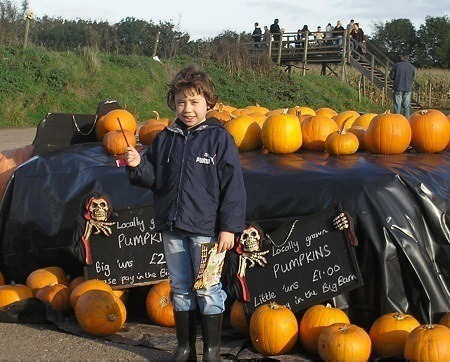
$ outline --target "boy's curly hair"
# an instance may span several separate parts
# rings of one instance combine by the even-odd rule
[[[214,83],[209,75],[195,66],[190,65],[184,68],[179,71],[168,85],[167,100],[167,104],[172,110],[176,110],[175,99],[175,95],[181,91],[186,91],[195,90],[196,92],[204,97],[207,103],[208,109],[213,108],[217,101],[218,97],[215,91]]]

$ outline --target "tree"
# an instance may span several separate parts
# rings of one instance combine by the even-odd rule
[[[425,19],[425,24],[420,26],[418,32],[419,44],[417,57],[419,65],[423,67],[429,67],[449,69],[450,65],[450,21],[448,16],[438,17],[433,17],[427,16]]]

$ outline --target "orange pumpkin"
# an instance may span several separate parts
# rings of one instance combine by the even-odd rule
[[[254,105],[256,106],[251,105],[244,108],[249,109],[253,112],[250,113],[260,113],[264,115],[271,110],[268,109],[268,108],[261,106],[258,104]]]
[[[240,109],[236,109],[232,111],[231,112],[232,119],[234,117],[238,117],[243,115],[247,115],[254,112],[252,109],[246,108],[238,108]]]
[[[450,125],[448,119],[441,111],[433,109],[428,110],[420,110],[413,113],[409,119],[412,133],[411,144],[416,151],[426,153],[433,153],[440,152],[446,148],[450,139]]]
[[[126,306],[128,299],[129,293],[129,289],[113,289],[113,294],[116,295]]]
[[[95,129],[95,133],[98,140],[102,141],[104,136],[111,131],[120,130],[120,123],[123,129],[128,131],[135,135],[137,127],[137,122],[134,116],[129,112],[123,109],[115,109],[100,117],[96,124]]]
[[[263,146],[271,153],[284,154],[296,152],[302,146],[302,134],[300,124],[298,119],[295,115],[284,113],[280,114],[271,114],[265,121],[262,128],[262,134],[261,134]]]
[[[307,150],[316,151],[325,151],[325,141],[328,135],[339,130],[337,124],[330,118],[324,116],[318,115],[320,116],[311,116],[310,118],[303,121],[301,127],[303,138],[303,143],[302,148]]]
[[[65,285],[59,284],[50,284],[38,290],[35,296],[36,298],[49,303],[58,311],[63,314],[68,314],[72,310],[70,302],[70,292],[69,288]]]
[[[42,268],[35,270],[29,274],[26,280],[26,284],[32,291],[35,296],[38,290],[50,284],[62,284],[68,287],[69,283],[69,277],[62,268],[53,266],[49,267]]]
[[[230,323],[234,330],[236,330],[240,334],[244,336],[249,336],[249,324],[245,312],[243,303],[237,300],[235,300],[232,305],[230,313]]]
[[[153,120],[149,120],[141,127],[140,128],[138,133],[139,137],[139,141],[143,144],[146,145],[150,145],[153,141],[157,134],[163,130],[168,125],[164,123],[159,121]]]
[[[296,106],[292,108],[289,108],[287,112],[288,114],[292,114],[297,116],[302,115],[308,115],[315,116],[316,114],[316,113],[312,108],[304,106]]]
[[[103,337],[117,333],[124,324],[126,320],[126,309],[124,304],[118,297],[113,294],[103,290],[90,290],[80,296],[77,302],[75,310],[75,315],[78,322],[84,331],[94,336]]]
[[[358,148],[358,150],[362,151],[366,150],[366,148],[364,142],[364,137],[366,130],[367,129],[361,126],[356,126],[352,125],[347,131],[354,134],[357,138],[359,143]]]
[[[264,114],[256,112],[248,114],[250,116],[258,123],[261,129],[264,123],[267,118]]]
[[[222,123],[223,124],[231,120],[231,115],[230,111],[226,110],[221,102],[220,104],[219,102],[218,106],[208,111],[206,115],[206,118],[211,118],[213,117],[221,121]]]
[[[332,118],[338,115],[338,111],[337,113],[334,109],[327,107],[321,107],[323,108],[319,108],[315,110],[316,115],[322,115],[327,117]]]
[[[169,327],[173,327],[175,324],[173,306],[171,299],[170,294],[171,289],[169,281],[161,281],[153,286],[149,291],[146,298],[146,307],[147,313],[150,319],[157,324],[163,326]]]
[[[261,138],[261,128],[254,118],[253,118],[247,114],[243,114],[227,122],[224,126],[227,131],[233,136],[235,143],[238,148],[240,152],[250,151],[258,149],[262,147]]]
[[[25,285],[21,284],[16,284],[12,283],[8,285],[0,285],[0,308],[6,306],[15,302],[27,299],[33,297],[33,293],[31,289]]]
[[[0,286],[5,284],[5,281],[2,273],[0,271]]]
[[[127,130],[122,131],[118,130],[114,130],[108,132],[103,138],[103,144],[106,150],[109,154],[116,155],[121,155],[125,153],[125,148],[128,146],[125,137],[130,145],[134,147],[136,146],[136,139],[133,133]]]
[[[304,348],[309,352],[313,354],[318,354],[318,340],[320,334],[324,328],[334,323],[344,323],[349,324],[350,322],[348,317],[342,310],[332,307],[329,303],[325,306],[321,305],[316,305],[308,308],[301,319],[299,326],[299,337]]]
[[[90,290],[102,290],[112,294],[112,289],[110,285],[105,282],[101,280],[94,279],[90,279],[84,281],[74,288],[70,295],[70,304],[74,310],[77,302],[77,301],[81,295]]]
[[[411,315],[397,312],[393,312],[380,316],[372,325],[370,329],[369,335],[372,341],[373,351],[376,356],[381,357],[403,357],[404,349],[407,337],[412,330],[421,324]]]
[[[335,323],[324,328],[320,334],[318,340],[318,349],[320,357],[325,361],[336,362],[364,362],[368,361],[371,354],[371,340],[368,334],[360,327],[352,324],[342,323]]]
[[[71,280],[69,286],[69,291],[71,294],[73,290],[80,284],[86,280],[84,276],[85,275],[80,275],[82,276],[78,276]]]
[[[370,124],[370,123],[372,120],[374,118],[378,115],[374,113],[365,113],[356,118],[352,123],[351,127],[359,126],[364,128],[367,129]]]
[[[343,123],[347,120],[347,127],[350,128],[355,120],[361,115],[357,112],[352,110],[346,110],[333,117],[334,120],[338,126],[338,128],[341,128]]]
[[[411,128],[408,120],[402,114],[391,114],[389,110],[373,118],[364,136],[364,143],[368,151],[375,154],[399,154],[404,152],[410,144],[411,138]]]
[[[279,305],[272,301],[271,303],[258,306],[250,318],[250,336],[253,346],[259,353],[270,356],[288,353],[296,344],[298,336],[298,327],[296,318],[294,314],[291,310],[284,306]]]
[[[404,352],[404,358],[409,361],[414,362],[431,362],[450,361],[450,330],[448,327],[438,324],[425,324],[417,327],[409,334],[406,340]]]
[[[354,154],[358,149],[359,145],[359,141],[356,135],[350,132],[347,132],[345,128],[347,122],[344,122],[342,126],[340,131],[334,132],[328,135],[326,139],[324,144],[326,152],[331,155],[345,155]]]

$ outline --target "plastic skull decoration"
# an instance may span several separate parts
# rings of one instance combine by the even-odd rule
[[[110,206],[109,202],[106,198],[102,197],[93,197],[89,200],[88,207],[88,211],[91,219],[98,221],[106,221],[108,218],[110,214]]]
[[[241,244],[243,252],[249,253],[250,252],[255,252],[260,250],[262,239],[260,230],[256,227],[252,225],[249,225],[242,233],[238,241]]]

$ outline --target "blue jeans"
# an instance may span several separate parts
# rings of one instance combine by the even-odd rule
[[[403,113],[405,117],[409,119],[410,115],[411,92],[395,91],[394,94],[394,113]]]
[[[163,231],[163,242],[166,261],[171,280],[172,300],[175,311],[187,311],[195,309],[198,301],[199,308],[201,313],[206,315],[210,315],[222,313],[225,309],[226,293],[222,290],[222,286],[221,282],[207,289],[194,290],[193,286],[199,269],[201,257],[201,244],[217,241],[215,238],[197,235],[179,230],[175,231]]]

